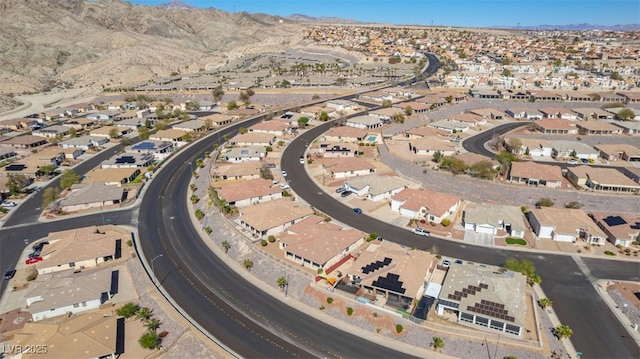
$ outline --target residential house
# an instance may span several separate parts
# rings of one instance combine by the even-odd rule
[[[292,200],[285,198],[274,200],[239,209],[239,216],[236,220],[240,226],[248,231],[257,238],[283,233],[290,226],[314,214],[313,210],[308,205],[292,201]]]
[[[549,141],[553,147],[553,157],[559,158],[563,158],[574,157],[581,159],[591,159],[596,160],[600,152],[585,144],[580,142],[570,141]]]
[[[506,232],[511,238],[524,238],[526,227],[523,214],[520,207],[496,204],[483,203],[479,205],[468,203],[465,207],[462,213],[462,224],[466,230],[471,230],[477,233],[486,233],[492,235],[497,235],[499,230]]]
[[[204,121],[203,121],[199,119],[193,119],[195,120],[190,120],[180,123],[176,124],[171,127],[174,129],[179,130],[187,132],[203,132],[206,130]]]
[[[358,104],[352,101],[346,100],[330,100],[326,102],[326,107],[335,109],[337,111],[348,111],[357,109],[359,106]]]
[[[75,314],[90,310],[95,310],[110,299],[117,292],[119,271],[108,268],[89,272],[75,273],[68,270],[63,272],[43,274],[39,275],[36,281],[29,287],[30,291],[25,296],[27,307],[32,316],[34,322],[63,315]]]
[[[328,222],[322,216],[312,215],[288,227],[286,232],[277,237],[279,247],[285,254],[285,258],[303,266],[316,270],[321,269],[325,272],[355,251],[364,242],[365,232],[353,229],[345,229],[338,225]]]
[[[138,111],[136,110],[129,110],[115,116],[113,120],[118,122],[118,125],[122,126],[122,122],[127,121],[136,120],[140,121],[141,119],[142,118],[138,116]],[[133,123],[128,123],[129,126]]]
[[[451,195],[430,190],[420,189],[406,188],[391,197],[391,210],[405,217],[437,223],[441,223],[446,218],[454,218],[462,202],[461,198]]]
[[[372,91],[362,94],[360,94],[359,98],[365,100],[367,100],[380,103],[386,100],[390,100],[389,101],[393,100],[393,95],[387,92],[381,91]]]
[[[571,110],[578,115],[578,119],[583,120],[588,120],[592,119],[601,120],[610,120],[614,119],[614,115],[611,113],[601,109],[597,108],[575,108]]]
[[[461,132],[465,132],[469,129],[470,125],[468,122],[455,121],[451,120],[444,119],[442,120],[436,121],[429,123],[429,127],[445,131],[451,133]]]
[[[94,268],[107,261],[121,258],[122,242],[130,238],[130,232],[112,225],[104,226],[91,226],[56,232],[50,232],[46,238],[49,243],[43,249],[41,253],[43,261],[36,264],[39,275],[72,269],[81,270]]]
[[[578,133],[578,129],[576,127],[576,123],[572,121],[563,119],[557,119],[545,118],[547,119],[542,119],[535,122],[534,125],[537,130],[545,134],[574,134]]]
[[[129,127],[109,126],[104,126],[90,131],[90,135],[102,137],[111,138],[115,135],[116,139],[132,131]]]
[[[640,102],[640,93],[636,92],[618,92],[617,94],[624,97],[626,103],[636,103]]]
[[[621,134],[623,129],[610,123],[604,121],[594,120],[588,120],[576,123],[576,127],[581,131],[578,132],[590,135],[610,135]]]
[[[468,93],[469,93],[469,95],[475,98],[484,99],[499,99],[502,95],[496,91],[491,90],[479,89],[470,89]]]
[[[579,188],[589,188],[595,191],[620,192],[627,192],[636,193],[640,192],[640,185],[630,179],[621,172],[614,168],[607,168],[595,167],[584,165],[567,168],[567,179]]]
[[[551,157],[553,148],[549,142],[545,140],[533,138],[506,138],[504,143],[506,148],[512,153],[518,155],[527,155],[532,157],[533,159],[541,157]],[[519,145],[516,149],[511,146],[515,143],[516,145],[519,141]],[[518,141],[511,142],[516,139]]]
[[[124,328],[124,318],[119,318],[115,315],[105,316],[100,313],[84,313],[79,315],[62,318],[53,323],[45,322],[28,322],[19,331],[12,333],[11,344],[24,348],[46,348],[46,356],[53,358],[116,358],[121,354],[125,344],[120,342],[125,337]],[[33,359],[42,355],[34,350],[30,353],[22,352],[20,356],[24,359]]]
[[[561,102],[562,100],[562,96],[556,93],[550,92],[551,91],[537,90],[535,91],[527,90],[526,93],[531,96],[534,97],[536,101],[546,101]]]
[[[76,159],[83,155],[85,151],[79,148],[68,148],[66,149],[62,149],[62,153],[64,154],[64,158],[68,160]]]
[[[508,177],[508,181],[512,183],[523,184],[537,186],[544,186],[550,188],[557,188],[561,187],[563,178],[561,168],[557,166],[528,161],[523,162],[512,162]]]
[[[173,146],[172,142],[166,141],[144,140],[129,146],[125,147],[125,152],[132,153],[151,154],[156,161],[162,161],[168,157],[173,153]]]
[[[68,127],[74,128],[77,130],[84,130],[93,126],[96,125],[96,121],[85,118],[73,118],[67,120],[63,122],[64,125]]]
[[[640,121],[617,121],[613,124],[621,128],[623,133],[625,134],[634,135],[640,134]]]
[[[570,110],[563,107],[546,107],[538,109],[543,115],[544,118],[554,119],[577,120],[578,118],[577,114]]]
[[[376,172],[376,167],[368,161],[363,159],[357,158],[342,157],[340,158],[327,158],[322,160],[323,173],[326,178],[328,176],[334,179],[347,179],[350,177],[366,175]]]
[[[63,137],[68,135],[70,127],[65,126],[61,125],[54,125],[50,126],[34,131],[32,131],[32,135],[41,137],[50,138],[58,138]]]
[[[73,212],[93,208],[100,208],[121,203],[125,198],[125,188],[113,186],[108,186],[102,183],[90,183],[84,184],[76,184],[71,187],[67,196],[59,201],[59,206],[62,211],[67,212]]]
[[[148,153],[126,152],[114,156],[102,162],[101,165],[102,168],[145,168],[151,166],[156,160],[153,154]]]
[[[121,120],[121,121],[116,122],[119,127],[124,127],[128,128],[133,131],[145,126],[145,121],[142,119],[134,116],[134,117]]]
[[[96,121],[113,121],[117,115],[121,113],[123,111],[119,110],[105,110],[107,111],[103,111],[90,114],[85,117],[89,119]]]
[[[253,179],[223,184],[217,191],[218,197],[230,206],[243,207],[277,199],[282,198],[282,190],[279,185],[275,184],[270,180],[259,178],[257,179]]]
[[[634,114],[633,118],[629,118],[632,120],[636,121],[640,121],[640,111],[636,109],[629,108],[623,107],[615,107],[613,108],[606,108],[605,111],[609,112],[615,115],[615,119],[617,120],[621,120],[619,116],[618,115],[621,111],[626,110],[632,110]]]
[[[376,117],[366,115],[362,116],[358,116],[347,119],[344,126],[351,127],[361,129],[365,129],[369,130],[381,127],[383,125],[383,121]]]
[[[275,120],[263,121],[249,127],[248,129],[249,133],[261,133],[268,134],[274,136],[282,136],[286,134],[289,130],[291,126],[288,121]]]
[[[413,250],[389,241],[383,240],[370,243],[360,252],[346,272],[346,277],[351,285],[362,288],[362,296],[374,298],[380,295],[385,297],[385,305],[404,310],[408,312],[413,312],[413,306],[423,295],[425,287],[425,277],[435,260],[434,256],[427,251]]]
[[[336,127],[332,127],[324,133],[322,139],[326,142],[333,142],[342,143],[346,142],[351,143],[357,143],[363,141],[366,137],[368,133],[368,130],[359,128],[344,126],[340,126]]]
[[[203,122],[211,121],[213,127],[218,128],[227,125],[231,123],[239,117],[231,116],[224,114],[215,113],[210,115],[204,116],[199,118],[199,120]]]
[[[628,248],[635,241],[640,241],[640,214],[609,213],[595,212],[589,214],[590,216],[596,223],[606,234],[608,239],[613,245]]]
[[[507,271],[497,267],[473,265],[469,262],[461,264],[453,262],[448,269],[439,296],[437,311],[437,315],[443,315],[445,309],[457,313],[457,321],[462,324],[467,323],[519,336],[524,334],[527,309],[527,288],[526,277],[519,272]]]
[[[309,149],[309,153],[328,158],[351,157],[357,157],[359,150],[359,145],[354,143],[343,143],[339,144],[321,143],[313,143],[311,148]]]
[[[529,109],[525,108],[515,107],[510,108],[506,109],[505,113],[515,119],[529,119],[528,115]]]
[[[606,160],[611,161],[621,160],[625,161],[634,162],[640,162],[640,148],[632,145],[626,144],[599,144],[594,146],[594,149],[600,151],[600,156]]]
[[[345,187],[359,196],[366,196],[368,200],[377,201],[384,199],[388,199],[409,186],[410,182],[398,177],[392,176],[368,175],[350,178],[345,183]]]
[[[41,146],[48,144],[47,140],[42,137],[30,135],[23,135],[19,136],[16,136],[0,142],[0,145],[8,145],[15,149],[35,149]]]
[[[84,183],[103,183],[107,185],[121,186],[125,184],[133,182],[141,173],[140,168],[134,167],[126,167],[122,168],[97,168],[90,171],[86,174],[82,181]]]
[[[311,106],[305,107],[300,110],[300,113],[305,116],[316,119],[320,119],[319,118],[323,112],[327,114],[329,118],[336,118],[338,115],[337,111],[333,108],[317,105],[313,105]]]
[[[253,161],[252,161],[226,165],[221,164],[211,168],[211,175],[214,180],[220,180],[224,181],[233,180],[248,180],[261,178],[261,164]]]
[[[506,114],[502,111],[496,109],[490,108],[483,108],[479,109],[469,110],[470,113],[480,116],[485,119],[498,120],[502,120],[505,118]]]
[[[150,135],[149,138],[150,140],[171,142],[174,148],[179,148],[189,143],[185,139],[187,132],[181,130],[175,129],[166,129],[164,130],[160,130],[155,133]]]
[[[577,209],[549,207],[533,208],[526,213],[526,217],[538,239],[551,239],[555,241],[575,243],[578,238],[582,239],[588,244],[604,245],[607,236],[582,209]]]
[[[3,147],[0,147],[0,161],[13,158],[18,156],[16,152],[12,149]]]
[[[273,134],[256,132],[248,132],[243,134],[239,134],[231,138],[229,141],[231,145],[244,147],[242,146],[262,146],[266,147],[275,144],[276,138]]]
[[[470,127],[475,127],[479,125],[483,125],[486,124],[486,119],[481,116],[468,112],[469,113],[454,114],[446,117],[447,120],[468,123]]]
[[[385,123],[389,123],[395,118],[399,116],[405,116],[404,110],[396,107],[388,107],[370,111],[369,112],[369,117],[373,117],[378,119]],[[380,127],[378,126],[375,127],[367,125],[366,128],[370,129],[373,128]],[[360,126],[352,125],[354,127],[365,128]]]
[[[401,110],[405,113],[409,108],[411,114],[421,114],[426,112],[429,111],[430,106],[424,103],[415,101],[408,101],[399,103],[393,105],[393,107]]]
[[[445,140],[440,136],[430,136],[417,139],[410,140],[409,145],[409,151],[410,151],[417,155],[423,155],[432,156],[434,153],[439,152],[443,155],[450,156],[456,153],[456,145],[450,141]]]
[[[15,118],[13,119],[9,119],[0,121],[0,128],[6,128],[11,130],[16,131],[24,129],[31,129],[39,125],[38,121],[34,119],[26,118]]]
[[[81,149],[86,151],[92,148],[101,147],[109,142],[109,137],[98,136],[84,135],[79,137],[74,137],[59,143],[58,144],[59,147],[65,149],[72,148]]]
[[[230,148],[222,150],[219,156],[220,160],[229,162],[234,163],[238,163],[250,161],[260,161],[267,156],[267,152],[264,146],[252,146],[254,147],[240,148]]]

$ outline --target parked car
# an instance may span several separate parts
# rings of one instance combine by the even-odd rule
[[[16,270],[14,269],[10,269],[5,272],[4,278],[5,280],[9,280],[13,278],[15,276],[16,272]]]
[[[287,189],[291,187],[288,184],[282,183],[278,185],[280,186],[279,187],[282,189]]]
[[[347,190],[346,189],[346,188],[342,186],[338,188],[334,191],[337,193],[342,193]]]
[[[47,241],[42,241],[44,242],[40,242],[33,245],[32,248],[35,251],[41,251],[44,245],[49,244],[49,242]]]
[[[423,236],[430,236],[430,232],[421,228],[417,227],[419,228],[416,228],[412,229],[412,233],[417,234]]]
[[[43,258],[41,257],[35,257],[33,258],[29,258],[24,262],[28,265],[31,264],[34,264],[43,260]]]
[[[570,160],[566,163],[572,165],[576,165],[577,163],[578,162],[574,160]]]
[[[345,191],[341,192],[341,197],[346,197],[354,193],[354,192],[347,190],[343,190]]]
[[[31,258],[40,257],[41,252],[42,251],[39,250],[35,251],[29,254],[28,257]]]
[[[588,159],[584,158],[581,158],[580,160],[581,162],[586,164],[589,163]]]
[[[455,260],[456,265],[457,264],[461,264],[459,265],[463,264],[463,261],[459,259]]]
[[[283,177],[286,177],[287,175],[286,171],[282,170],[284,171],[281,172]]]
[[[442,266],[446,268],[450,267],[451,263],[450,261],[445,259],[444,261],[443,259]]]
[[[0,204],[1,207],[9,208],[17,206],[17,203],[12,201],[2,201]]]
[[[362,209],[358,208],[353,208],[353,212],[357,214],[361,214],[363,213]]]

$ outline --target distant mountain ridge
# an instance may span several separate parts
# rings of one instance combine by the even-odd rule
[[[176,9],[193,10],[198,9],[197,7],[182,1],[178,0],[172,0],[168,2],[156,5],[156,7],[158,7],[168,9]]]
[[[549,30],[572,31],[597,30],[612,31],[640,31],[640,24],[628,24],[608,25],[604,25],[583,23],[581,24],[553,25],[549,25],[523,26],[496,26],[496,28],[508,29],[529,30]]]
[[[315,17],[307,15],[301,14],[292,14],[286,17],[288,19],[295,22],[306,23],[347,23],[351,24],[364,23],[358,20],[350,19],[346,19],[339,17]]]

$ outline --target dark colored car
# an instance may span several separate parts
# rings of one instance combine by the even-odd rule
[[[11,269],[6,271],[4,277],[5,280],[9,280],[13,278],[15,276],[16,272],[16,270],[15,269]]]
[[[362,209],[358,208],[353,208],[353,212],[357,214],[361,214],[363,213]]]
[[[334,191],[337,193],[342,193],[347,190],[345,188],[341,186],[341,187],[338,188]]]
[[[31,258],[39,257],[41,253],[41,252],[42,251],[38,250],[36,251],[35,251],[29,254],[28,257]]]
[[[346,197],[352,194],[353,194],[353,192],[348,190],[344,190],[346,191],[341,192],[341,196],[344,197]]]
[[[49,244],[49,242],[45,241],[41,242],[40,242],[33,245],[32,248],[35,251],[33,252],[37,252],[41,251],[44,245]]]

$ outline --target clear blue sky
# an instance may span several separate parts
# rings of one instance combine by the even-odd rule
[[[640,24],[640,0],[459,0],[402,0],[394,1],[372,0],[206,0],[182,0],[192,5],[203,8],[211,7],[230,12],[264,13],[283,16],[297,13],[316,17],[331,16],[365,21],[394,24],[408,24],[482,27],[491,26],[512,26],[563,25],[585,23],[604,25],[629,24]],[[129,0],[129,2],[147,5],[155,5],[168,2],[170,0]]]

